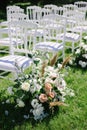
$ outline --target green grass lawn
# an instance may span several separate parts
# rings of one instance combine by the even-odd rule
[[[67,102],[68,106],[61,106],[60,105],[59,110],[56,111],[55,115],[45,119],[41,122],[35,122],[30,119],[26,120],[21,117],[22,112],[23,114],[24,109],[17,109],[15,110],[12,105],[6,104],[0,102],[0,130],[86,130],[87,128],[87,71],[84,71],[80,69],[74,68],[70,68],[69,67],[68,74],[65,79],[67,83],[67,87],[74,89],[75,95],[74,97],[68,97],[66,100],[66,104]],[[0,79],[0,91],[4,89],[2,88],[7,88],[7,87],[12,85],[13,83],[14,82],[4,79]],[[8,110],[9,112],[7,116],[5,114],[5,110]],[[0,101],[1,99],[2,98],[0,94]]]

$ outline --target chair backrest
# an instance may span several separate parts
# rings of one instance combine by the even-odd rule
[[[7,15],[7,21],[11,21],[13,17],[12,16],[14,13],[19,14],[20,13],[24,13],[24,9],[23,9],[18,6],[12,5],[14,6],[8,6],[6,7]]]
[[[26,11],[28,16],[30,20],[35,20],[36,18],[35,13],[34,15],[34,10],[37,10],[42,8],[38,6],[27,6]]]
[[[30,48],[31,50],[30,43],[32,42],[34,43],[35,42],[35,38],[37,27],[37,25],[29,21],[12,21],[10,22],[9,23],[9,31],[10,45],[10,50],[11,54],[18,53],[23,53],[27,55],[29,52],[30,54]],[[33,35],[32,33],[32,29],[34,29]],[[28,31],[31,31],[30,35],[29,33],[28,35]]]
[[[50,14],[51,13],[49,9],[42,8],[40,9],[35,9],[34,11],[35,19],[38,23],[39,21],[40,20],[45,16]]]
[[[55,23],[60,24],[64,24],[65,26],[66,22],[66,17],[61,15],[55,14],[51,14],[47,15],[43,18],[46,19],[49,21],[48,25],[51,21],[52,24],[52,21],[55,25]]]
[[[13,13],[11,16],[11,21],[15,21],[26,20],[28,21],[29,20],[27,15],[23,13]]]
[[[47,35],[45,32],[45,38],[44,36],[45,41],[48,41],[55,40],[53,41],[57,40],[55,41],[60,42],[64,40],[65,27],[63,25],[59,24],[52,24],[47,26],[46,26],[45,30],[49,33]],[[62,34],[62,38],[61,36]]]
[[[76,1],[78,2],[74,2],[74,6],[75,4],[78,8],[82,8],[87,7],[87,2],[85,1]]]
[[[71,4],[67,4],[62,6],[68,10],[76,10],[78,7],[75,5]]]
[[[43,38],[44,36],[44,41],[48,41],[55,40],[58,42],[59,41],[63,41],[64,40],[64,36],[66,31],[66,18],[58,15],[49,14],[51,15],[49,15],[45,17],[44,16],[44,20],[43,18],[40,22],[43,22],[41,23],[43,26],[44,34]],[[62,34],[63,37],[61,37]]]
[[[53,7],[52,10],[53,14],[63,15],[65,11],[66,13],[67,9],[63,7],[59,6],[60,7]]]
[[[44,5],[44,8],[48,9],[52,9],[54,7],[58,7],[56,5],[52,4],[46,4],[48,5]]]

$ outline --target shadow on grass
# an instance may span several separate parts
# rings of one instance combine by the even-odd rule
[[[0,130],[11,130],[15,128],[13,127],[19,126],[20,129],[21,127],[25,122],[29,122],[30,125],[31,123],[32,129],[36,127],[35,126],[39,123],[41,122],[37,121],[36,121],[32,118],[26,119],[25,120],[24,115],[28,115],[29,111],[30,110],[28,105],[25,107],[21,108],[17,108],[16,109],[15,104],[6,103],[6,101],[4,102],[5,101],[0,101]],[[46,126],[48,126],[49,122],[53,117],[58,116],[59,111],[59,107],[55,107],[54,112],[54,113],[42,120],[41,123],[45,123]],[[50,112],[52,112],[51,110]]]
[[[80,71],[83,75],[87,70],[87,68],[82,68],[81,66],[75,65],[71,65],[69,64],[67,65],[71,67],[73,72]]]

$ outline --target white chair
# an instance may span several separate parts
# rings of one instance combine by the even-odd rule
[[[71,19],[67,19],[66,33],[65,36],[65,43],[66,41],[65,47],[71,48],[73,53],[74,51],[74,50],[78,47],[80,42],[81,42],[82,38],[82,30],[80,30],[76,29],[76,28],[75,24],[76,26],[76,21]],[[66,43],[69,42],[68,44]],[[70,45],[70,43],[71,43],[71,44]],[[77,43],[78,43],[78,44],[77,45]],[[76,44],[76,45],[75,46],[75,44]]]
[[[8,49],[9,43],[9,42],[8,38],[9,40],[8,35],[8,28],[6,24],[6,26],[1,23],[0,24],[0,47],[2,48],[1,52],[7,52],[8,54],[9,50],[9,47]]]
[[[53,4],[46,4],[48,5],[44,5],[45,10],[46,9],[49,9],[52,15],[53,13],[54,15],[53,9],[56,8],[57,8],[57,6]]]
[[[75,24],[75,20],[71,19],[71,17],[67,17],[59,15],[52,15],[54,16],[50,15],[49,20],[51,16],[51,19],[53,19],[58,23],[56,24],[61,24],[65,26],[66,30],[65,28],[65,35],[64,32],[60,35],[61,39],[64,37],[65,45],[65,47],[71,48],[73,53],[74,49],[78,46],[75,46],[76,43],[81,41],[82,36],[82,32],[75,29],[73,29]],[[68,46],[67,43],[67,42],[69,42]],[[60,34],[56,35],[59,37],[58,35]]]
[[[57,22],[55,23],[53,22],[44,26],[44,32],[43,41],[39,42],[38,42],[34,45],[34,49],[39,51],[43,53],[41,54],[44,55],[44,53],[49,53],[54,54],[52,55],[59,53],[57,52],[62,52],[62,57],[64,60],[64,53],[65,39],[65,25],[59,24]],[[61,34],[63,34],[62,37],[61,39]],[[49,20],[50,22],[50,19]]]
[[[29,29],[37,28],[37,25],[33,23],[25,21],[13,21],[9,22],[9,30],[10,44],[10,48],[11,54],[1,57],[0,58],[0,70],[4,71],[5,72],[13,72],[16,76],[16,78],[18,78],[18,74],[30,66],[32,62],[32,59],[28,57],[29,52],[30,53],[28,40],[31,41],[28,39],[28,35],[27,33]],[[13,32],[12,29],[12,28],[14,28]],[[35,37],[33,33],[34,39]],[[13,43],[13,39],[15,39],[14,41]]]
[[[28,18],[30,19],[28,20],[31,20],[35,22],[37,21],[37,16],[34,11],[34,10],[38,10],[42,8],[38,6],[27,6],[26,10]]]
[[[68,10],[68,11],[72,10],[72,11],[77,9],[79,8],[75,5],[71,4],[67,4],[62,6]]]
[[[6,48],[7,49],[7,54],[9,52],[9,49],[7,49],[8,48],[10,47],[9,30],[8,30],[8,27],[7,28],[6,27],[5,28],[3,27],[4,25],[3,26],[1,25],[1,28],[0,28],[0,46],[4,47],[5,46],[8,47]],[[28,18],[27,15],[23,13],[13,13],[12,16],[10,16],[11,17],[11,21],[25,21],[25,20],[28,21]],[[11,28],[12,30],[14,30],[14,28]],[[14,41],[14,38],[13,41]],[[13,42],[12,43],[13,43]],[[4,50],[3,51],[4,51]]]
[[[60,6],[58,7],[53,7],[52,10],[53,14],[57,14],[63,16],[64,14],[67,10],[66,8]]]
[[[74,2],[74,6],[75,4],[78,8],[82,8],[87,7],[87,2],[85,1],[76,1],[78,2]]]
[[[12,16],[15,12],[16,14],[20,13],[24,13],[24,9],[23,9],[18,6],[12,5],[14,6],[7,6],[6,9],[7,17],[7,21],[11,21],[12,20]]]
[[[87,8],[87,2],[85,1],[76,1],[78,2],[74,2],[74,6],[75,4],[78,8],[78,11],[83,12],[84,12],[86,16]]]
[[[11,17],[13,14],[14,13],[18,13],[16,14],[20,13],[24,13],[24,9],[20,8],[19,6],[11,5],[6,7],[6,12],[7,20],[3,22],[1,22],[1,25],[4,26],[8,27],[8,21],[11,21]]]
[[[37,24],[38,23],[39,23],[40,20],[45,16],[50,14],[52,12],[48,9],[42,8],[40,9],[35,9],[34,12]]]

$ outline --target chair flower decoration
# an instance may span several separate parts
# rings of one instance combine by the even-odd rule
[[[15,107],[19,107],[21,110],[21,107],[24,108],[26,107],[28,112],[26,116],[26,118],[29,117],[34,119],[35,120],[41,120],[48,116],[52,114],[54,109],[57,108],[62,105],[67,106],[67,105],[65,102],[66,97],[67,95],[74,96],[74,94],[73,90],[66,87],[66,83],[64,79],[64,73],[62,73],[62,71],[67,62],[69,61],[70,57],[66,58],[64,62],[61,64],[57,63],[57,55],[55,55],[50,61],[46,60],[47,61],[42,61],[42,60],[37,58],[37,59],[34,60],[34,65],[33,63],[32,68],[29,74],[21,75],[17,81],[16,82],[15,86],[7,88],[7,91],[9,99],[10,102],[15,104]]]
[[[84,69],[86,69],[87,67],[87,45],[86,44],[82,42],[77,49],[76,49],[72,58],[72,61],[70,62],[71,64],[81,68]]]

